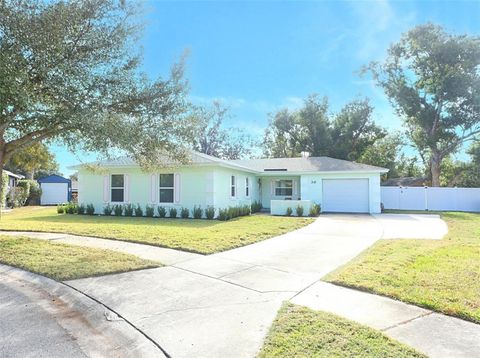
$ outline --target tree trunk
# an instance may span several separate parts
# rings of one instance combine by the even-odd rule
[[[35,170],[33,170],[31,171],[26,173],[26,179],[33,180],[34,178],[34,176]]]
[[[441,157],[440,153],[436,151],[432,151],[430,161],[430,167],[432,183],[432,187],[439,187],[440,185],[440,175],[441,171],[440,167],[442,158]]]

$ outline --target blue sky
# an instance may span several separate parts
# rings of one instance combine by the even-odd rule
[[[329,96],[332,111],[338,110],[343,104],[359,96],[371,97],[377,122],[393,131],[401,128],[401,121],[397,118],[382,91],[367,78],[361,78],[357,71],[372,60],[383,60],[389,45],[399,39],[402,33],[416,25],[431,22],[442,25],[450,32],[480,35],[480,1],[380,1],[296,1],[292,2],[256,1],[235,2],[229,1],[153,1],[146,3],[146,29],[141,43],[144,51],[144,70],[151,76],[166,76],[171,65],[188,49],[186,76],[190,84],[190,96],[193,102],[206,105],[217,99],[230,107],[232,116],[228,124],[247,129],[250,134],[260,137],[268,122],[268,114],[284,107],[297,108],[309,93]],[[72,173],[66,167],[80,161],[95,159],[95,155],[73,154],[56,145],[54,149],[64,175]]]

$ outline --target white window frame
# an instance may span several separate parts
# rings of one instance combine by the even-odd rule
[[[249,177],[245,177],[245,195],[248,199],[250,196],[250,182]]]
[[[160,173],[158,176],[158,202],[159,204],[170,205],[174,205],[175,203],[175,173]],[[163,189],[171,189],[172,191],[172,201],[170,202],[162,202],[160,192]],[[172,175],[173,177],[173,182],[171,187],[169,187],[161,186],[161,182],[160,177],[162,175]]]
[[[230,197],[232,198],[236,198],[237,194],[237,179],[235,175],[231,175],[230,180]]]
[[[280,196],[289,197],[293,196],[294,179],[281,179],[281,180],[277,180],[275,181],[274,194],[276,196]],[[277,189],[289,189],[291,190],[291,194],[283,194],[277,195]],[[287,182],[285,181],[290,181],[291,183],[291,187],[289,187],[283,186],[285,187],[279,186],[281,182]]]
[[[113,203],[125,203],[126,187],[126,178],[125,174],[120,174],[116,173],[118,174],[111,174],[110,177],[110,202]],[[113,201],[113,189],[122,189],[123,191],[123,200],[121,201]],[[113,181],[112,178],[114,176],[123,176],[123,186],[121,187],[116,187],[112,186]]]

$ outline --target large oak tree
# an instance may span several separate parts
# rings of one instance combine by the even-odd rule
[[[141,70],[141,55],[137,41],[141,33],[141,15],[138,3],[113,0],[51,1],[29,0],[0,0],[0,170],[16,151],[46,139],[52,139],[63,143],[73,150],[80,149],[105,154],[121,151],[130,154],[143,166],[154,165],[160,154],[174,157],[182,153],[180,142],[182,138],[185,84],[183,78],[183,68],[181,64],[173,65],[168,78],[149,79]]]
[[[433,186],[439,186],[442,161],[463,146],[465,142],[474,139],[480,132],[480,37],[447,34],[440,26],[428,24],[418,26],[404,34],[400,41],[390,47],[387,59],[382,63],[372,63],[368,68],[373,74],[376,81],[384,90],[408,129],[407,134],[429,167]]]
[[[332,115],[329,111],[328,100],[311,94],[304,102],[302,107],[294,111],[283,109],[272,115],[269,126],[266,130],[264,140],[264,153],[270,157],[297,157],[303,152],[308,152],[313,156],[329,156],[340,159],[351,160],[357,160],[364,152],[368,148],[379,139],[384,137],[386,133],[382,128],[376,125],[372,117],[373,108],[367,99],[361,99],[352,101],[343,107],[339,113]]]

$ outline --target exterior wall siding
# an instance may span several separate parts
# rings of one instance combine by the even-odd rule
[[[147,205],[163,206],[167,208],[173,206],[179,209],[185,207],[192,210],[194,206],[200,206],[204,209],[210,205],[217,209],[240,205],[248,205],[259,198],[258,182],[256,177],[245,172],[216,167],[190,167],[163,171],[158,173],[147,173],[138,168],[113,168],[105,169],[100,172],[94,172],[83,169],[79,170],[78,191],[78,204],[94,204],[96,214],[101,214],[105,205],[110,203],[110,185],[108,185],[107,201],[104,196],[104,179],[106,175],[109,181],[112,174],[122,174],[128,176],[125,192],[125,199],[124,204],[130,203],[134,205],[140,204],[143,208]],[[179,202],[169,203],[159,203],[158,194],[159,188],[158,179],[159,173],[179,173],[180,186],[176,189],[175,196],[179,195]],[[230,181],[233,174],[237,181],[236,196],[232,198],[230,194]],[[245,186],[245,177],[249,177],[250,196],[246,197]]]

